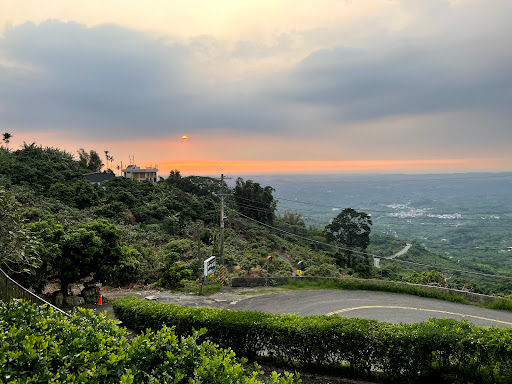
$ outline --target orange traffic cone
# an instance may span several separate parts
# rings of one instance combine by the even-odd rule
[[[97,304],[98,305],[102,305],[102,295],[101,293]]]

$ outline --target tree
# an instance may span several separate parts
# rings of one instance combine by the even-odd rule
[[[48,190],[50,195],[54,196],[61,201],[72,207],[82,209],[96,205],[98,202],[98,194],[95,186],[83,179],[78,179],[73,182],[61,183],[53,183]]]
[[[8,146],[10,142],[10,140],[12,137],[12,135],[10,133],[6,132],[3,135],[3,140],[5,143],[8,150]]]
[[[110,155],[108,150],[103,151],[105,152],[107,168],[107,171],[111,169],[112,168],[112,164],[114,160],[113,156]],[[110,167],[109,164],[109,160],[110,162]]]
[[[90,155],[82,148],[81,148],[76,152],[78,152],[79,158],[78,162],[80,167],[86,169],[88,169],[89,162],[90,160]]]
[[[0,265],[4,266],[14,272],[29,272],[31,268],[40,266],[40,260],[36,252],[37,242],[26,225],[21,213],[20,206],[12,197],[10,193],[0,189]]]
[[[88,169],[92,171],[93,172],[99,172],[103,166],[105,164],[103,164],[99,155],[96,151],[92,150],[90,152],[90,157],[88,165]]]
[[[37,292],[42,292],[46,284],[51,277],[53,272],[54,261],[62,256],[62,245],[65,240],[66,234],[63,227],[55,222],[54,218],[50,217],[48,220],[44,220],[31,223],[28,226],[32,233],[36,238],[38,242],[36,251],[41,260],[41,266],[29,274],[22,274],[14,278],[22,285],[33,288]]]
[[[81,147],[78,152],[79,158],[78,162],[80,167],[88,170],[92,172],[99,172],[103,166],[102,162],[100,157],[96,151],[92,150],[88,153]]]
[[[354,250],[359,249],[364,252],[370,243],[370,236],[372,222],[370,216],[363,212],[359,212],[351,208],[346,208],[329,224],[325,228],[326,239],[330,242],[342,248],[347,258],[347,265],[350,269],[352,266],[352,255]]]
[[[238,178],[236,184],[233,195],[238,206],[239,212],[249,217],[267,224],[273,225],[277,201],[275,201],[272,194],[276,190],[269,186],[263,187],[258,183],[256,183],[251,180],[244,181],[242,178]]]
[[[216,193],[220,193],[222,189],[229,190],[226,182],[221,183],[219,180],[211,177],[201,176],[192,176],[182,177],[178,170],[172,170],[165,182],[168,185],[176,187],[186,192],[199,196],[211,196]]]
[[[285,210],[283,214],[283,220],[290,225],[294,226],[295,225],[303,227],[305,227],[305,222],[303,217],[301,213],[295,213],[289,210]]]
[[[65,294],[68,284],[75,282],[93,273],[96,280],[111,282],[118,284],[123,283],[122,278],[135,278],[141,265],[137,259],[139,253],[128,247],[122,240],[122,231],[114,225],[102,219],[86,224],[75,231],[67,235],[62,245],[62,255],[54,260],[54,266],[61,280],[61,289]]]

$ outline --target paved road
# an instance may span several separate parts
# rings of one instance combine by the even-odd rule
[[[438,318],[452,318],[458,320],[466,320],[481,326],[512,327],[512,312],[494,310],[403,294],[383,292],[360,291],[320,290],[313,291],[291,291],[274,294],[262,295],[239,301],[229,307],[234,310],[260,310],[265,312],[278,314],[287,313],[297,313],[301,315],[327,314],[348,317],[359,317],[394,323],[411,323],[425,321],[431,317]]]
[[[203,306],[215,308],[245,311],[260,311],[277,314],[290,313],[296,313],[303,316],[321,314],[327,314],[348,317],[359,317],[394,323],[411,323],[425,321],[431,317],[438,318],[452,318],[458,320],[466,320],[481,326],[512,327],[512,312],[495,310],[402,294],[385,292],[328,290],[314,290],[284,291],[265,294],[252,289],[241,289],[225,288],[222,292],[218,292],[210,296],[199,296],[161,291],[146,291],[130,293],[142,299],[153,296],[157,297],[157,301],[196,307]],[[128,295],[129,291],[118,291],[113,290],[102,293],[110,301],[114,299]],[[98,310],[106,310],[111,314],[111,306],[107,305]]]
[[[413,245],[408,243],[403,249],[393,255],[389,257],[386,258],[391,259],[393,259],[397,257],[401,256],[408,252],[408,251],[411,247]]]

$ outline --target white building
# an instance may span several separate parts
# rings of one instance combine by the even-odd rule
[[[158,169],[156,168],[146,168],[142,169],[134,165],[130,165],[126,167],[127,168],[122,170],[123,176],[127,178],[131,178],[135,180],[140,181],[148,180],[152,182],[156,182]]]

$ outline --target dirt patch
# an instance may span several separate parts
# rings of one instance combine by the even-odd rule
[[[261,270],[263,269],[259,265],[255,267],[251,267],[249,273],[247,277],[260,277]]]

